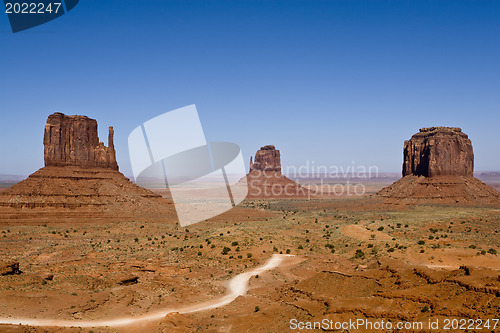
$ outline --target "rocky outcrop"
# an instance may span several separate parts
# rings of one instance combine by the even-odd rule
[[[113,139],[114,132],[112,127],[109,127],[108,147],[99,141],[97,121],[85,116],[67,116],[61,113],[55,113],[49,116],[45,126],[44,141],[44,146],[45,166],[75,166],[87,168],[96,167],[118,170]]]
[[[273,171],[281,173],[281,168],[280,151],[276,149],[274,145],[267,145],[260,148],[260,150],[255,154],[255,158],[253,164],[251,158],[250,165],[250,171],[258,170],[261,171]]]
[[[404,153],[403,176],[412,175],[429,177],[440,176],[473,176],[474,160],[473,150],[471,141],[466,134],[462,132],[460,128],[448,127],[432,127],[430,128],[423,128],[409,140],[404,142]]]
[[[19,262],[15,261],[7,261],[3,262],[0,262],[0,274],[1,276],[8,275],[21,274],[21,272],[19,269]]]
[[[138,283],[138,280],[139,278],[140,277],[132,275],[123,273],[117,276],[116,279],[117,284],[121,285],[125,285],[125,286],[134,284]]]
[[[46,166],[32,174],[26,179],[0,192],[0,223],[12,221],[23,223],[45,223],[59,220],[80,222],[121,221],[128,218],[144,218],[150,220],[176,221],[172,202],[133,183],[118,171],[113,140],[113,127],[109,129],[108,148],[99,140],[97,134],[97,121],[84,116],[67,116],[58,112],[48,117],[44,139]]]
[[[308,198],[312,195],[308,190],[285,176],[281,172],[281,168],[280,151],[276,149],[274,145],[268,145],[260,148],[255,155],[255,159],[250,158],[250,171],[246,177],[246,185],[248,188],[248,197],[251,198]]]
[[[468,137],[460,128],[446,127],[432,127],[422,129],[409,140],[404,142],[404,150],[403,177],[392,185],[381,190],[376,194],[388,199],[387,203],[406,204],[438,203],[443,204],[500,204],[500,193],[477,179],[473,177],[474,158],[472,144]]]

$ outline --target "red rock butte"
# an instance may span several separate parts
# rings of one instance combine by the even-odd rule
[[[44,152],[45,166],[21,182],[0,192],[0,222],[12,221],[37,223],[41,221],[68,220],[84,221],[88,223],[99,220],[108,221],[112,219],[123,220],[123,218],[145,218],[160,220],[174,220],[172,204],[158,195],[136,185],[119,172],[113,140],[114,131],[112,127],[109,128],[108,146],[99,141],[97,121],[85,116],[67,116],[61,113],[55,113],[48,117],[44,135]]]
[[[405,141],[404,146],[403,178],[378,192],[378,195],[388,198],[394,203],[423,203],[427,202],[446,203],[497,203],[500,199],[500,193],[473,177],[474,167],[474,157],[472,143],[468,137],[460,128],[450,127],[432,127],[423,128],[409,140]]]
[[[250,172],[255,170],[266,171],[272,171],[276,172],[281,173],[281,166],[280,151],[276,149],[274,145],[266,145],[256,152],[255,156],[255,160],[256,161],[252,162],[252,156],[250,159]]]
[[[456,176],[473,176],[474,162],[472,143],[466,134],[462,132],[460,128],[448,127],[432,127],[422,129],[409,140],[405,141],[404,146],[404,153],[403,176],[412,175],[429,177],[449,175]]]
[[[113,127],[109,127],[108,147],[99,141],[97,129],[98,125],[96,120],[83,116],[67,116],[61,113],[54,113],[48,117],[44,135],[44,154],[45,166],[70,166],[110,168],[108,169],[118,170],[118,166],[116,160],[116,153],[114,147],[114,132]]]
[[[276,149],[274,145],[267,145],[260,148],[255,155],[255,159],[250,158],[250,169],[247,175],[248,193],[248,198],[306,198],[310,197],[310,192],[305,188],[283,175],[281,171],[281,160],[280,151]]]

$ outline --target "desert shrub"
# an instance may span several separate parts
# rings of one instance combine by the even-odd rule
[[[377,229],[379,231],[383,231],[384,229],[384,227],[382,226]]]
[[[261,311],[260,310],[259,306],[255,306],[254,311],[255,312]]]
[[[469,267],[468,267],[464,265],[463,265],[458,268],[462,270],[463,270],[465,275],[467,276],[470,275],[470,271]]]
[[[224,247],[222,251],[222,255],[226,255],[232,250],[228,247]]]
[[[418,243],[418,245],[425,245],[425,241],[423,240],[419,240]]]
[[[238,246],[239,243],[236,241],[234,241],[234,243],[233,241],[231,245],[234,246]]]
[[[252,253],[247,253],[247,258],[252,258]]]
[[[491,248],[487,251],[487,252],[491,254],[496,255],[497,253],[497,251],[495,249]]]
[[[426,312],[430,311],[429,307],[426,305],[422,308],[421,312],[423,313],[427,313]]]
[[[288,248],[286,251],[286,254],[290,254],[291,252],[290,248],[289,250]]]
[[[355,254],[354,257],[355,258],[361,258],[365,256],[363,255],[365,255],[363,251],[359,249],[357,249]]]
[[[304,246],[300,245],[299,244],[298,249],[303,249],[303,247]]]

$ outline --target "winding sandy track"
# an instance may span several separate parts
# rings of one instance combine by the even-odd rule
[[[194,304],[175,309],[166,309],[157,311],[139,316],[110,319],[90,320],[86,321],[80,320],[39,319],[21,318],[0,318],[0,324],[39,326],[74,327],[92,327],[107,326],[114,327],[123,326],[150,321],[160,320],[170,313],[179,313],[184,314],[208,310],[224,306],[234,301],[237,297],[245,294],[247,290],[249,279],[253,276],[259,274],[277,267],[281,264],[284,258],[292,255],[274,254],[265,264],[250,271],[242,273],[237,275],[229,281],[228,292],[225,296],[208,301]]]

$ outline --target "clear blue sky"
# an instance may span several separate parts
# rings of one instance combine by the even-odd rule
[[[401,171],[403,141],[423,127],[441,125],[462,127],[473,141],[477,170],[500,170],[500,1],[292,1],[236,1],[82,0],[72,11],[58,19],[30,30],[12,34],[5,14],[0,13],[0,65],[2,70],[0,85],[0,174],[28,174],[43,166],[43,130],[46,117],[55,111],[87,115],[99,121],[101,138],[106,142],[108,126],[114,125],[120,167],[125,174],[130,175],[127,147],[127,135],[142,122],[170,110],[192,104],[197,105],[208,141],[228,141],[240,144],[247,160],[261,145],[274,144],[282,151],[282,164],[299,166],[312,159],[317,164],[348,166],[354,161],[359,165],[377,165],[381,171]]]

